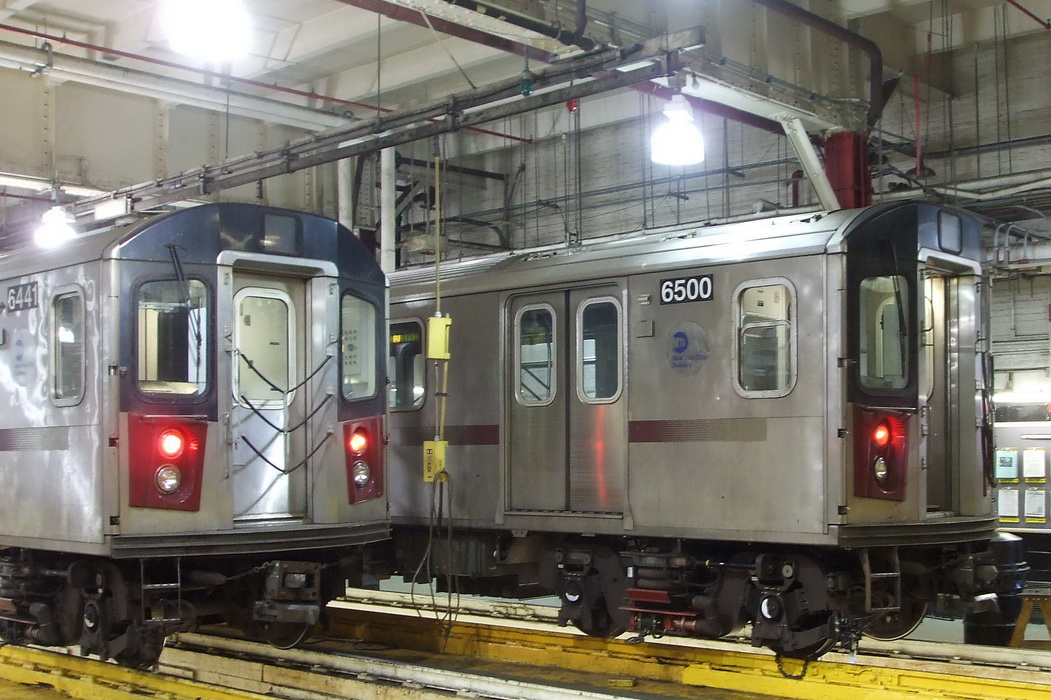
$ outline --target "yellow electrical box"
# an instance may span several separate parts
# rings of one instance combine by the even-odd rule
[[[451,322],[451,317],[447,316],[441,317],[433,316],[427,318],[427,359],[434,360],[450,360],[449,343],[449,338]]]
[[[445,470],[445,461],[447,441],[424,441],[424,472],[423,477],[425,482],[433,482],[438,473]]]

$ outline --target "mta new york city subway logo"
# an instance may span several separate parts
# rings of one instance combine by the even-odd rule
[[[691,322],[682,322],[670,330],[667,355],[668,366],[677,373],[687,375],[694,375],[700,372],[709,357],[710,342],[707,332],[698,324]]]

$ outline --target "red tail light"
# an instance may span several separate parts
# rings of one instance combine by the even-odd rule
[[[354,431],[347,442],[347,445],[350,452],[356,455],[361,455],[366,449],[368,447],[369,441],[367,434],[364,430],[359,428]]]
[[[374,436],[382,435],[383,426],[382,417],[373,417],[348,422],[343,424],[345,456],[349,503],[354,504],[382,496],[384,485],[384,467],[382,442]]]
[[[129,506],[194,511],[200,510],[201,490],[204,467],[204,448],[208,425],[206,421],[175,416],[146,416],[128,413]]]
[[[877,447],[882,448],[886,446],[891,441],[891,432],[888,426],[884,423],[880,423],[873,433],[873,439]]]
[[[174,429],[168,429],[161,432],[158,442],[158,450],[162,458],[170,460],[176,459],[182,454],[185,444],[185,440],[181,431]]]
[[[854,492],[856,496],[904,501],[908,464],[908,414],[877,409],[856,408],[854,415]]]

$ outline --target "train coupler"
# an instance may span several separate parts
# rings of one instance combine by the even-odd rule
[[[254,603],[252,616],[254,620],[266,622],[281,622],[315,624],[320,619],[320,586],[322,565],[315,562],[276,561],[267,563],[263,598]]]

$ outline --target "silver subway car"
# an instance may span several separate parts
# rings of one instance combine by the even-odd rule
[[[253,205],[212,203],[80,237],[59,249],[15,251],[0,259],[0,403],[0,481],[5,503],[0,512],[0,632],[6,641],[81,646],[82,650],[140,667],[154,663],[167,634],[218,614],[277,644],[294,644],[319,617],[325,601],[342,590],[356,545],[388,537],[383,468],[385,279],[366,247],[336,222],[308,214]]]
[[[750,624],[753,643],[793,657],[817,656],[838,643],[854,645],[863,633],[889,639],[910,632],[939,594],[970,600],[988,590],[996,568],[986,564],[986,547],[995,527],[984,359],[979,221],[964,212],[934,205],[909,204],[673,231],[446,265],[441,268],[440,311],[452,319],[446,411],[435,411],[434,377],[425,353],[427,320],[436,310],[434,271],[405,271],[392,275],[390,366],[390,501],[400,571],[441,577],[441,585],[488,593],[556,593],[561,599],[561,619],[591,634],[724,636]],[[438,432],[447,444],[442,513],[454,533],[445,550],[418,533],[434,519],[434,486],[424,483],[421,445]]]

